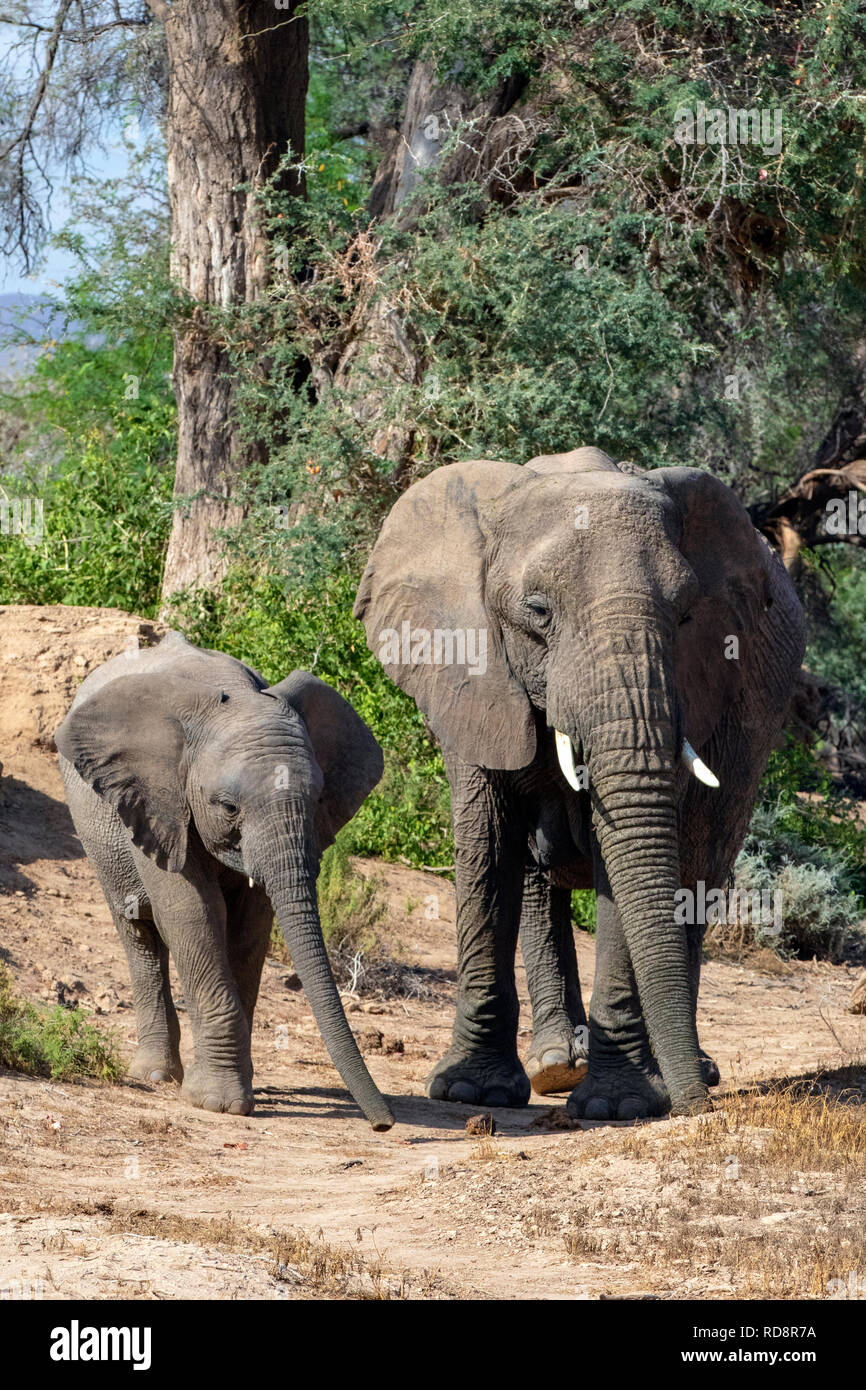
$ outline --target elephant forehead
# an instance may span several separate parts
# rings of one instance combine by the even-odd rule
[[[221,702],[213,709],[202,741],[206,751],[216,758],[247,762],[273,751],[296,745],[306,747],[308,742],[300,714],[284,701],[269,697],[263,692],[237,692],[228,696],[224,693]]]
[[[639,545],[643,540],[656,544],[662,539],[676,544],[682,526],[677,508],[669,497],[637,478],[599,474],[600,486],[585,480],[555,477],[539,479],[539,484],[510,494],[494,505],[488,513],[503,554],[514,553],[514,537],[520,535],[520,554],[529,562],[533,553],[540,560],[571,556],[582,551],[592,555],[595,540],[607,548]]]

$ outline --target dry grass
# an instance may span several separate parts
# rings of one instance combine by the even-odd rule
[[[687,1125],[645,1125],[623,1134],[619,1154],[655,1184],[656,1200],[616,1211],[574,1212],[565,1239],[566,1250],[577,1263],[599,1265],[605,1273],[625,1264],[653,1287],[675,1290],[677,1278],[700,1278],[720,1296],[779,1299],[828,1297],[828,1281],[866,1275],[866,1246],[864,1180],[866,1173],[866,1109],[860,1089],[861,1068],[850,1068],[818,1082],[813,1077],[790,1083],[751,1088],[722,1097],[715,1112]]]
[[[300,1231],[262,1233],[237,1225],[230,1219],[214,1220],[144,1211],[113,1216],[108,1229],[113,1233],[128,1233],[213,1247],[267,1259],[270,1275],[275,1279],[295,1286],[299,1293],[338,1298],[384,1300],[400,1299],[412,1296],[407,1275],[390,1269],[379,1257],[371,1260],[358,1251],[329,1244],[320,1233],[315,1239]],[[432,1292],[433,1281],[424,1285]]]

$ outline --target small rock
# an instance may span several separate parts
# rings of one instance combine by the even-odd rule
[[[496,1124],[493,1115],[488,1112],[470,1117],[466,1122],[465,1129],[468,1134],[475,1137],[490,1136],[496,1133]]]
[[[104,1014],[112,1012],[115,1009],[122,1007],[116,991],[109,987],[97,988],[94,998],[95,1012],[98,1014]]]
[[[285,988],[291,991],[296,991],[302,988],[300,977],[296,972],[292,972],[284,977],[283,983]]]

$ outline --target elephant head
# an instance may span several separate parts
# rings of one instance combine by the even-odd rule
[[[397,684],[412,694],[446,751],[470,764],[513,771],[533,763],[540,739],[554,740],[564,780],[581,789],[575,765],[586,766],[593,831],[622,920],[648,1031],[676,1112],[688,1112],[706,1105],[689,982],[685,929],[675,923],[675,892],[679,887],[678,792],[687,776],[682,761],[711,787],[717,779],[693,749],[701,749],[712,767],[711,737],[755,673],[765,616],[785,577],[733,492],[710,475],[687,467],[627,474],[596,448],[535,459],[525,466],[485,461],[442,467],[407,490],[387,518],[362,580],[354,612],[364,620],[369,644]]]
[[[382,750],[364,723],[335,690],[301,670],[271,688],[260,686],[250,672],[227,689],[162,671],[114,678],[74,706],[56,733],[57,748],[95,792],[118,811],[135,845],[167,872],[182,874],[200,848],[262,886],[269,896],[330,1056],[350,1092],[376,1129],[389,1129],[394,1118],[366,1068],[344,1014],[331,971],[319,921],[316,886],[321,855],[382,775]]]

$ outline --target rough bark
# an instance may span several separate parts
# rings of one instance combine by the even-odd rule
[[[232,416],[233,393],[225,350],[207,312],[210,307],[227,308],[259,298],[269,279],[266,242],[253,199],[240,185],[259,186],[273,171],[288,148],[299,157],[303,154],[308,42],[307,19],[296,14],[297,0],[282,10],[266,0],[179,0],[164,12],[170,68],[167,120],[168,175],[172,228],[172,274],[194,304],[175,336],[174,386],[178,404],[178,447],[175,498],[192,500],[175,510],[163,582],[164,599],[187,587],[214,587],[224,574],[225,563],[217,531],[240,520],[243,511],[233,499],[235,480],[257,452],[241,442]],[[287,175],[289,191],[303,193],[302,175]]]
[[[536,134],[532,112],[515,108],[525,83],[515,80],[504,81],[495,92],[480,101],[454,83],[438,81],[430,64],[418,61],[411,75],[402,127],[393,136],[379,166],[369,200],[369,209],[376,217],[390,216],[403,207],[402,221],[411,221],[411,199],[425,170],[441,163],[440,178],[446,184],[477,182],[490,197],[508,200],[518,191],[513,180],[520,179],[522,188],[530,180],[521,158],[533,144]],[[452,144],[458,130],[460,138]]]

